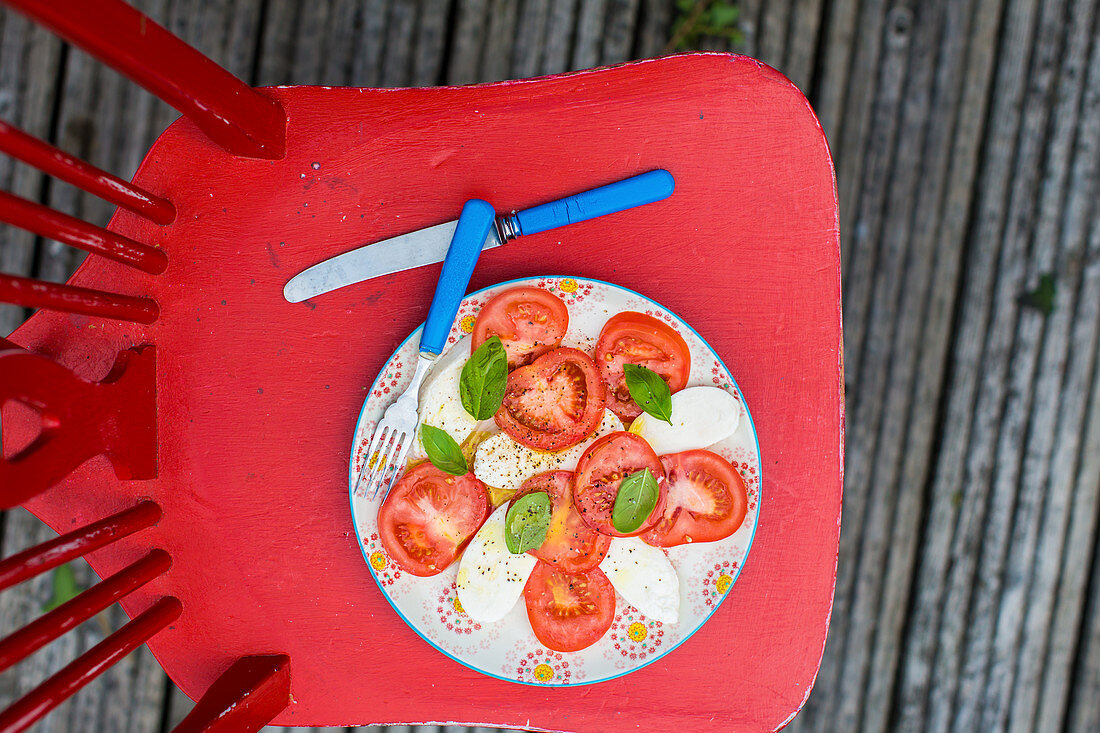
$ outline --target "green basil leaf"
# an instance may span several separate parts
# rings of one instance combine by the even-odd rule
[[[625,382],[632,399],[645,412],[655,417],[671,424],[671,417],[672,407],[670,390],[668,384],[655,372],[641,365],[626,363],[624,367]]]
[[[551,501],[547,492],[534,492],[522,496],[513,502],[507,511],[505,525],[505,542],[510,553],[519,554],[531,549],[537,549],[544,543],[551,519]]]
[[[473,353],[463,368],[460,376],[459,389],[461,404],[474,419],[483,420],[492,417],[500,407],[505,392],[507,380],[507,355],[499,337],[493,336],[480,345]]]
[[[618,531],[624,533],[634,532],[645,522],[656,506],[659,496],[659,489],[656,479],[647,467],[627,476],[622,480],[612,510],[612,525]]]
[[[455,475],[462,475],[468,472],[468,465],[459,445],[445,430],[424,423],[421,427],[421,440],[428,458],[431,463],[442,471]]]

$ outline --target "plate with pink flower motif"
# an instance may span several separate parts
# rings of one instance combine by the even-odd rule
[[[578,277],[547,276],[504,282],[467,295],[463,301],[439,363],[466,363],[481,309],[500,294],[519,287],[540,289],[564,302],[569,322],[560,344],[597,358],[597,344],[608,320],[622,313],[639,313],[662,322],[681,336],[691,357],[685,388],[705,387],[724,392],[716,402],[734,404],[736,428],[711,443],[691,446],[717,455],[744,483],[744,517],[735,532],[715,541],[695,541],[680,528],[677,544],[653,549],[662,567],[671,567],[672,613],[667,599],[657,604],[645,595],[653,586],[607,567],[617,545],[599,566],[612,581],[614,600],[608,626],[596,642],[578,651],[558,651],[539,642],[528,610],[530,594],[515,592],[515,601],[499,620],[482,621],[467,613],[462,599],[469,590],[458,581],[463,556],[432,576],[415,575],[386,548],[378,522],[382,497],[370,498],[355,493],[372,434],[386,407],[408,386],[417,357],[419,327],[394,352],[371,387],[356,425],[349,466],[349,491],[353,521],[366,567],[395,611],[422,638],[446,656],[491,677],[532,685],[566,686],[590,684],[615,678],[645,666],[676,648],[698,630],[736,588],[735,583],[748,554],[755,532],[760,506],[761,462],[754,425],[740,390],[721,358],[689,324],[650,298],[614,284]],[[472,450],[468,478],[485,488],[488,501],[503,507],[516,488],[500,469],[482,474],[480,449],[501,429],[490,419],[470,428],[482,443]],[[651,417],[644,414],[629,430],[652,441],[642,424]],[[410,466],[424,460],[423,446],[413,445]],[[657,450],[668,473],[667,486],[674,485],[668,456]],[[517,471],[530,470],[542,460],[537,455]],[[624,431],[629,425],[613,419],[612,431]],[[475,537],[466,552],[483,544]],[[431,424],[438,412],[421,419]],[[421,388],[421,403],[424,410],[425,388]],[[633,575],[647,576],[645,567]]]

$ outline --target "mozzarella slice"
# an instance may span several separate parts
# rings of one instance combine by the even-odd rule
[[[607,555],[599,566],[620,595],[630,604],[647,616],[664,623],[677,624],[679,617],[680,595],[679,579],[675,570],[662,550],[647,544],[637,537],[613,538]]]
[[[466,548],[460,561],[457,576],[458,597],[464,612],[472,618],[481,622],[492,622],[503,618],[517,602],[538,559],[526,553],[513,554],[507,549],[504,532],[508,504],[497,509],[486,521]]]
[[[419,391],[419,425],[426,424],[445,430],[459,445],[479,426],[480,422],[468,414],[460,401],[459,384],[462,370],[471,353],[469,339],[463,338],[434,361]],[[410,459],[426,458],[418,431],[417,438],[410,448]]]
[[[631,431],[644,438],[659,456],[688,450],[705,448],[725,439],[735,432],[739,424],[741,413],[741,404],[734,396],[720,388],[703,386],[685,388],[671,396],[672,407],[671,424],[644,412],[631,424]]]
[[[540,473],[553,470],[575,470],[580,457],[590,444],[602,435],[623,430],[623,423],[609,410],[605,410],[600,425],[591,437],[565,450],[554,452],[542,452],[533,450],[518,443],[505,433],[499,433],[488,438],[479,445],[474,457],[474,475],[487,485],[510,491],[517,489],[529,478]]]

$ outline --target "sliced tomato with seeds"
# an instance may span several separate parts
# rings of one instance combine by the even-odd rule
[[[641,538],[648,544],[667,547],[694,542],[718,541],[730,536],[739,529],[745,518],[747,510],[747,490],[742,477],[732,465],[719,455],[707,450],[691,450],[660,457],[666,476],[666,501],[663,513],[655,525]]]
[[[633,536],[645,532],[663,515],[665,503],[664,474],[661,461],[643,438],[628,432],[615,432],[604,436],[592,443],[578,461],[573,490],[574,503],[583,521],[595,531],[613,537]],[[627,476],[647,467],[658,481],[659,495],[656,505],[650,515],[633,533],[622,533],[615,529],[612,520],[612,512],[621,482]]]
[[[523,592],[529,620],[536,637],[547,648],[561,652],[579,651],[590,646],[602,638],[613,622],[615,609],[615,590],[603,572],[596,568],[584,573],[565,573],[545,563],[538,563],[529,577]]]
[[[490,505],[485,485],[470,473],[460,476],[445,473],[427,461],[410,468],[392,488],[379,510],[378,520],[380,539],[388,555],[404,570],[418,576],[436,575],[448,567],[482,525],[490,513]]]
[[[516,441],[536,450],[559,451],[581,442],[597,429],[603,416],[606,393],[605,385],[593,360],[585,353],[576,349],[563,347],[542,355],[529,365],[518,368],[509,374],[502,404],[495,416],[495,423]]]
[[[512,369],[531,363],[534,359],[559,346],[568,328],[569,320],[567,306],[560,298],[545,290],[535,287],[518,287],[501,292],[484,305],[475,322],[472,338],[472,348],[475,349],[494,335],[500,338],[508,357],[508,367]]]
[[[539,548],[527,551],[531,555],[565,572],[572,573],[584,572],[596,567],[605,557],[610,546],[611,537],[594,531],[586,525],[574,506],[572,495],[573,472],[568,471],[550,471],[535,475],[526,481],[515,494],[513,501],[527,494],[538,492],[546,492],[551,500],[551,522],[545,540]]]
[[[627,423],[643,411],[631,398],[624,379],[624,364],[631,363],[647,367],[662,377],[668,384],[671,392],[675,393],[686,386],[690,373],[690,351],[682,336],[667,323],[643,313],[628,311],[612,316],[605,324],[598,339],[595,358],[608,385],[608,407]]]

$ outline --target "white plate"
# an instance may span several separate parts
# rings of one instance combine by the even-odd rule
[[[488,625],[475,622],[461,611],[455,584],[458,561],[438,576],[423,578],[402,572],[386,554],[378,538],[377,513],[381,501],[353,495],[368,442],[385,408],[407,387],[415,363],[421,327],[412,333],[387,361],[371,388],[356,427],[349,468],[349,490],[353,520],[364,559],[383,594],[404,621],[433,647],[468,667],[493,677],[528,684],[556,686],[582,685],[612,679],[650,664],[693,635],[719,606],[739,574],[756,530],[760,493],[760,455],[755,429],[735,382],[717,354],[688,324],[655,302],[635,292],[610,283],[576,277],[542,277],[503,282],[465,297],[448,340],[448,347],[470,331],[483,304],[503,290],[519,286],[537,286],[560,296],[568,305],[570,321],[564,344],[591,352],[604,322],[621,311],[641,311],[666,321],[679,331],[689,346],[692,358],[689,386],[710,385],[725,389],[740,400],[744,412],[735,435],[709,448],[729,460],[743,476],[749,494],[745,522],[735,534],[719,542],[690,544],[667,549],[668,555],[679,576],[681,597],[680,621],[671,625],[648,618],[617,595],[615,620],[602,640],[580,652],[562,653],[543,648],[533,634],[521,599],[503,620]]]

